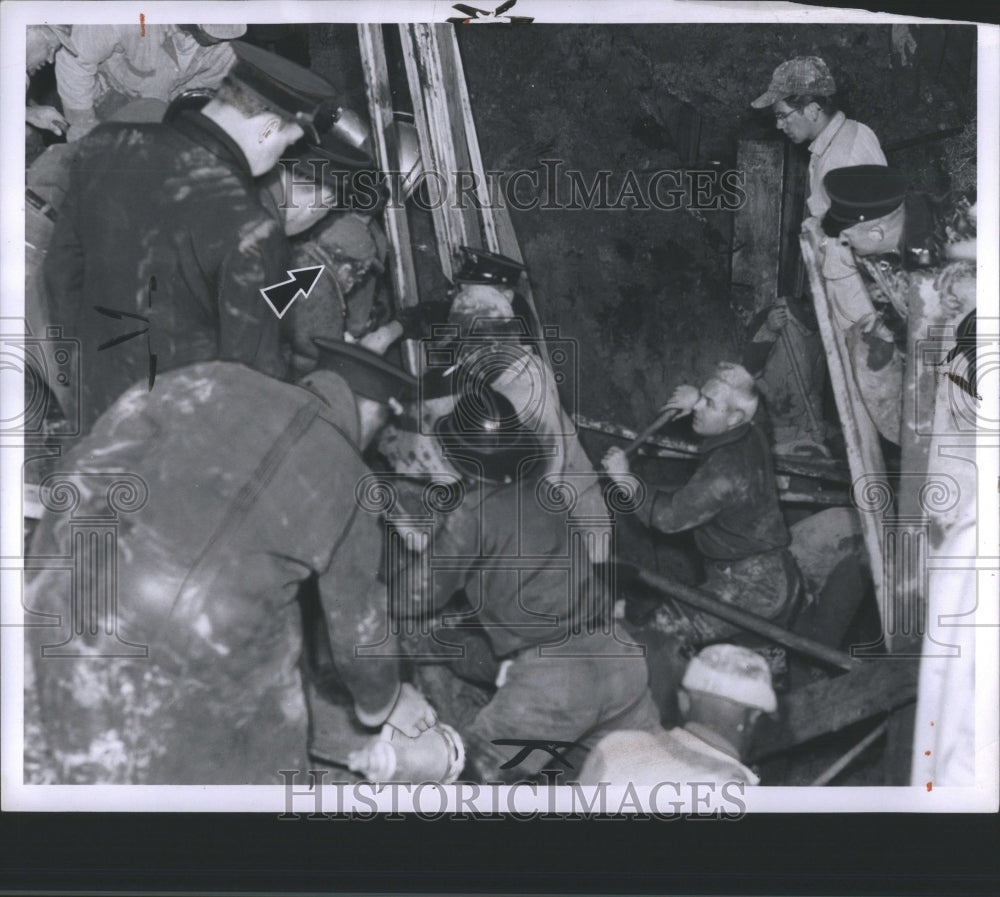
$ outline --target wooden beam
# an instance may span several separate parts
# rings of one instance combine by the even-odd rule
[[[784,143],[776,140],[743,140],[739,142],[737,168],[746,174],[744,190],[748,201],[734,215],[734,224],[731,278],[734,287],[752,290],[755,311],[770,306],[778,295],[778,282],[781,232],[780,228],[782,207],[784,160]]]
[[[394,119],[383,35],[381,23],[357,25],[358,35],[371,123],[372,139],[376,161],[383,172],[400,172],[397,141],[391,136]],[[383,218],[390,247],[390,271],[397,302],[400,308],[416,305],[420,301],[406,209],[400,197],[394,197],[386,208]],[[402,346],[404,364],[412,374],[419,373],[418,347],[412,340],[404,340]]]
[[[812,740],[841,730],[863,720],[895,710],[915,700],[917,691],[918,661],[884,655],[857,664],[850,672],[832,679],[816,681],[782,698],[778,720],[764,721],[760,726],[751,749],[751,759],[756,762]]]
[[[877,492],[882,496],[892,496],[876,428],[865,407],[855,380],[852,364],[843,333],[835,323],[822,276],[819,269],[816,251],[808,235],[801,235],[800,245],[827,360],[828,369],[846,445],[849,467],[856,488]],[[887,623],[884,587],[883,527],[880,515],[862,511],[861,518],[863,538],[874,581],[876,596],[883,626],[883,642]],[[860,647],[876,650],[880,644]]]
[[[436,192],[443,191],[445,202],[434,202],[432,210],[441,265],[446,277],[453,279],[453,254],[459,245],[481,247],[483,242],[477,209],[469,202],[456,202],[456,178],[473,172],[472,160],[469,155],[464,113],[456,83],[465,79],[454,38],[453,25],[401,24],[399,28],[403,53],[421,147],[423,167],[429,173],[428,184],[434,183]]]

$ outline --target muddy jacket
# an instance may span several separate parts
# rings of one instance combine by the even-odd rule
[[[316,575],[334,660],[363,724],[381,725],[396,699],[399,684],[393,638],[387,634],[385,586],[379,580],[383,531],[376,516],[359,508],[354,487],[368,473],[357,448],[358,418],[354,399],[345,383],[331,406],[308,390],[260,375],[241,365],[217,362],[193,366],[164,375],[150,394],[141,383],[122,396],[59,466],[80,497],[78,506],[52,509],[42,521],[32,552],[50,559],[28,591],[31,611],[60,614],[31,633],[43,721],[60,781],[212,783],[280,783],[279,769],[304,769],[308,714],[298,667],[303,641],[297,590],[303,580]],[[53,558],[72,557],[86,566],[78,534],[125,503],[114,524],[117,595],[110,618],[80,620],[79,595]],[[61,644],[73,656],[53,661],[39,646]],[[355,657],[355,648],[380,643],[376,657]],[[127,494],[110,486],[116,475],[132,485]]]
[[[705,439],[699,449],[702,459],[690,481],[672,494],[657,490],[650,496],[641,512],[649,526],[667,533],[693,529],[696,546],[705,557],[712,560],[737,560],[789,545],[790,537],[780,512],[770,450],[765,436],[755,424],[745,424],[725,433]]]
[[[471,609],[465,618],[453,620],[454,633],[442,632],[441,641],[455,643],[463,627],[480,625],[499,658],[531,646],[556,643],[564,638],[570,621],[584,623],[605,613],[608,596],[594,579],[585,548],[586,538],[574,537],[574,530],[582,532],[586,527],[576,527],[566,511],[551,503],[548,508],[537,495],[544,494],[544,481],[536,494],[534,481],[519,486],[470,486],[460,507],[449,514],[445,526],[435,536],[430,564],[435,607],[440,609],[457,590],[464,588]]]
[[[288,244],[278,222],[262,207],[244,154],[222,129],[198,112],[187,111],[168,124],[105,124],[83,139],[73,165],[70,187],[54,232],[44,268],[53,324],[62,325],[63,337],[81,340],[81,422],[84,433],[110,404],[136,381],[151,382],[156,375],[187,364],[218,359],[238,361],[277,377],[285,372],[279,349],[279,321],[260,294],[261,288],[287,279]]]

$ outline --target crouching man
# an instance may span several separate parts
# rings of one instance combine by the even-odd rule
[[[677,410],[678,416],[691,415],[693,431],[704,438],[699,448],[700,464],[689,482],[672,494],[654,488],[639,513],[647,525],[667,534],[693,529],[695,543],[704,560],[706,579],[702,586],[721,600],[780,624],[790,617],[799,589],[799,573],[788,548],[790,536],[781,514],[768,439],[753,421],[759,404],[751,375],[739,365],[720,364],[715,374],[699,389],[685,384],[677,388],[664,408]],[[739,630],[715,616],[666,603],[657,614],[657,627],[692,647],[726,639]],[[609,475],[625,489],[630,486],[628,458],[620,448],[608,450],[602,462]]]
[[[358,658],[355,648],[371,642],[387,611],[385,587],[377,576],[384,529],[355,500],[355,485],[369,473],[361,454],[387,420],[392,399],[405,399],[413,379],[387,365],[359,367],[345,378],[329,370],[317,370],[293,386],[239,364],[207,361],[159,376],[153,391],[138,383],[111,406],[42,487],[48,509],[34,540],[29,565],[42,570],[27,587],[29,670],[33,671],[51,780],[66,784],[277,784],[280,770],[308,770],[307,731],[310,722],[300,667],[304,629],[297,597],[302,582],[317,580],[322,623],[357,721],[371,730],[386,724],[413,738],[435,724],[435,713],[416,689],[400,680],[398,655]],[[313,701],[313,730],[323,725],[324,706]]]

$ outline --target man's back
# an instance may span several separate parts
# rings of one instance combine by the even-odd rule
[[[134,514],[120,514],[113,548],[116,580],[111,618],[105,622],[123,643],[148,647],[148,657],[49,662],[39,650],[70,637],[74,649],[93,654],[94,639],[71,600],[81,598],[57,564],[32,581],[26,602],[31,612],[57,615],[29,634],[45,712],[58,724],[66,757],[86,750],[102,726],[152,753],[147,770],[113,770],[102,781],[224,782],[249,774],[258,782],[275,780],[281,763],[304,759],[306,716],[298,665],[302,641],[300,613],[295,598],[299,583],[313,574],[337,570],[342,589],[332,600],[345,619],[344,641],[356,640],[350,624],[367,611],[365,588],[373,583],[381,545],[381,527],[354,502],[354,486],[367,472],[356,446],[357,410],[345,385],[344,400],[331,407],[306,390],[268,378],[237,364],[209,363],[165,374],[151,394],[140,384],[119,399],[60,465],[83,497],[71,513],[48,513],[32,545],[33,557],[77,557],[79,519],[107,513],[106,487],[109,473],[124,471],[140,480],[149,497]],[[128,695],[116,686],[87,697],[74,687],[74,667],[87,662],[94,676],[131,683]]]
[[[259,294],[259,289],[285,277],[288,247],[280,228],[259,203],[243,154],[219,127],[198,113],[182,113],[173,124],[104,125],[83,140],[73,168],[70,188],[44,265],[53,323],[63,326],[65,336],[81,339],[82,369],[81,419],[85,432],[113,400],[139,379],[152,385],[156,375],[187,364],[219,358],[240,361],[266,373],[279,376],[285,370],[278,351],[278,323]]]

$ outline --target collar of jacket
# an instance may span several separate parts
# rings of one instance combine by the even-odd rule
[[[190,139],[204,147],[226,164],[238,170],[248,178],[252,180],[250,164],[242,150],[229,134],[215,122],[197,110],[186,109],[181,111],[169,124]]]
[[[725,445],[737,442],[745,437],[749,432],[752,423],[747,422],[737,427],[720,434],[705,438],[699,447],[699,453],[705,455]]]
[[[840,129],[846,121],[846,116],[842,111],[838,110],[824,129],[812,142],[809,146],[809,151],[815,155],[822,155],[827,149]]]

